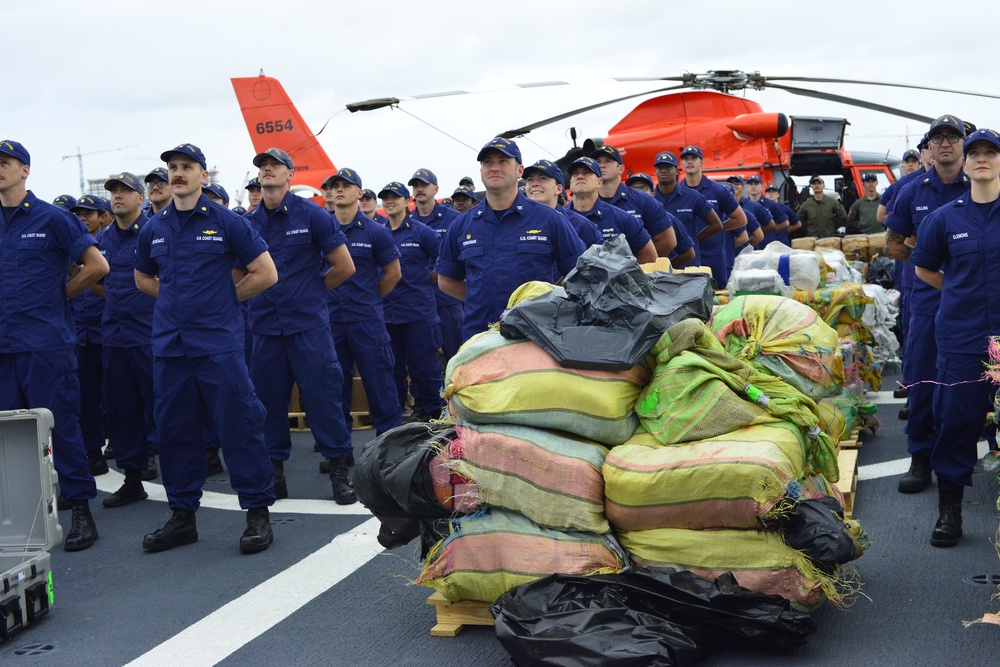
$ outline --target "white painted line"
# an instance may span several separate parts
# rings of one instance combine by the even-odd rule
[[[350,531],[338,536],[328,544],[287,569],[255,587],[129,663],[128,667],[152,667],[182,665],[186,667],[211,667],[267,631],[354,572],[383,551],[376,539],[380,521],[373,518]]]
[[[272,513],[342,515],[370,515],[369,511],[360,502],[349,505],[337,505],[333,500],[305,499],[283,499],[277,501],[270,509]],[[239,505],[238,497],[234,494],[229,494],[203,490],[200,506],[205,508],[238,511],[244,511]],[[124,476],[113,468],[109,473],[96,477],[97,487],[101,492],[115,493],[124,481]],[[162,485],[143,481],[144,488],[149,495],[149,499],[163,502],[167,501],[165,490]]]
[[[902,405],[907,400],[892,397],[893,390],[887,390],[889,391],[867,392],[861,399],[876,404],[886,404],[893,403]]]
[[[858,481],[882,478],[885,477],[902,475],[909,469],[910,461],[910,457],[872,464],[864,465],[858,467]],[[977,445],[977,455],[979,459],[983,458],[989,450],[989,444],[984,440],[980,440]]]

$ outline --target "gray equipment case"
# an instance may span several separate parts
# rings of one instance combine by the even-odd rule
[[[0,574],[0,643],[49,612],[53,600],[52,579],[49,550],[62,540],[62,529],[58,522],[55,494],[57,479],[53,466],[51,436],[54,420],[48,409],[0,411]]]

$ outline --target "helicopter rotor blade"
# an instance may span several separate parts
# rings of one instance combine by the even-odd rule
[[[685,87],[682,84],[634,94],[604,101],[573,110],[515,129],[505,131],[497,136],[509,139],[525,135],[531,131],[582,113],[623,101],[635,98],[659,93]]]
[[[934,118],[899,109],[878,104],[863,100],[829,93],[765,82],[764,87],[782,90],[793,94],[825,100],[876,111],[925,123],[931,123]]]
[[[879,86],[882,87],[891,87],[904,88],[973,96],[985,97],[995,99],[1000,99],[1000,95],[991,94],[972,91],[964,91],[908,84],[843,79],[831,78],[801,77],[765,77],[765,81],[796,81],[814,83],[836,83]]]

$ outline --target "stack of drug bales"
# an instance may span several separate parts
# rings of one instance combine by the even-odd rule
[[[642,364],[620,372],[563,368],[533,341],[505,339],[497,330],[489,330],[471,338],[448,364],[445,394],[451,415],[457,420],[455,439],[442,448],[431,469],[443,501],[468,514],[450,520],[446,536],[430,550],[417,583],[432,587],[451,600],[493,601],[512,587],[555,573],[590,575],[621,572],[628,565],[627,555],[614,537],[604,513],[604,482],[600,472],[609,448],[629,440],[639,425],[633,408],[640,391],[649,383],[649,370]]]
[[[829,388],[837,336],[812,310],[784,297],[739,297],[716,313],[711,328],[691,319],[671,327],[652,350],[656,365],[651,382],[636,402],[642,428],[628,442],[612,450],[604,462],[606,513],[636,564],[654,567],[682,567],[710,579],[730,570],[741,585],[755,591],[780,595],[808,609],[827,599],[840,601],[846,588],[837,562],[822,562],[789,544],[783,528],[799,503],[833,497],[842,505],[843,499],[833,484],[838,478],[835,443],[819,423],[817,402],[797,386],[820,397]],[[850,557],[859,557],[862,532],[857,523],[835,521],[835,539],[855,544]],[[828,405],[828,419],[835,422],[843,414]]]

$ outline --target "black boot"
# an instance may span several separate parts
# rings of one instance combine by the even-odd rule
[[[92,546],[99,536],[87,500],[72,502],[71,528],[64,541],[64,551],[71,552],[84,550]]]
[[[269,511],[267,507],[260,507],[248,510],[246,519],[247,527],[240,539],[240,552],[246,554],[260,552],[266,550],[273,541],[273,532],[269,520]]]
[[[965,486],[954,485],[939,478],[938,482],[939,496],[939,517],[932,533],[930,542],[932,546],[941,547],[951,547],[957,545],[962,535],[962,520],[961,513]]]
[[[908,403],[898,412],[898,418],[901,420],[907,421],[909,417],[910,413],[910,407]]]
[[[899,388],[893,391],[893,398],[898,399],[903,399],[908,398],[909,394],[909,390],[904,388]]]
[[[90,473],[94,477],[105,474],[109,472],[109,466],[102,452],[99,450],[88,451],[87,454],[88,465]]]
[[[288,494],[287,483],[283,473],[283,461],[271,460],[274,478],[273,491],[276,499],[288,499]]]
[[[206,475],[209,476],[218,475],[225,472],[223,465],[221,461],[218,449],[207,449],[207,462]]]
[[[158,476],[158,469],[156,459],[156,455],[151,452],[148,455],[148,460],[147,469],[141,473],[141,481],[150,481],[155,480]]]
[[[148,498],[148,494],[144,491],[141,478],[143,472],[138,470],[126,469],[124,483],[114,494],[103,500],[103,506],[107,508],[114,508],[123,506],[133,502],[143,500]]]
[[[104,450],[103,454],[105,458],[111,460],[115,459],[115,455],[112,446],[108,445]]]
[[[344,455],[330,460],[330,470],[329,474],[332,485],[334,499],[337,504],[342,505],[353,504],[358,500],[349,478],[347,455]]]
[[[910,494],[920,492],[930,485],[932,480],[932,472],[930,460],[926,456],[918,455],[911,455],[911,466],[908,471],[898,482],[898,492]]]
[[[172,516],[162,528],[144,536],[143,543],[143,548],[152,552],[168,550],[181,545],[194,543],[198,540],[195,513],[181,510],[174,510]]]

